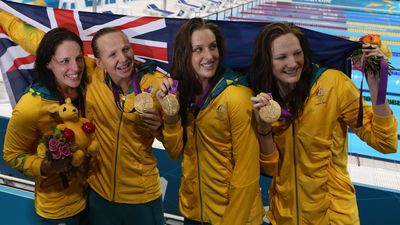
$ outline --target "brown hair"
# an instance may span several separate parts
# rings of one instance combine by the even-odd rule
[[[202,94],[202,87],[196,76],[196,73],[191,65],[192,55],[192,47],[191,38],[194,31],[206,29],[210,30],[215,35],[219,56],[219,61],[215,76],[209,81],[212,86],[218,82],[223,75],[223,70],[222,65],[224,57],[224,52],[225,48],[224,39],[222,32],[217,25],[209,21],[206,21],[201,18],[192,18],[183,24],[178,31],[175,40],[173,51],[173,57],[171,69],[171,74],[172,78],[180,82],[178,87],[179,93],[180,109],[181,123],[184,128],[187,126],[187,117],[189,108],[196,95]],[[186,139],[186,129],[184,129],[184,141]]]
[[[110,33],[118,32],[123,33],[122,31],[116,28],[112,27],[105,27],[96,32],[94,36],[93,37],[91,44],[92,50],[95,57],[98,58],[100,57],[100,52],[97,43],[98,39],[103,36]]]
[[[83,55],[84,50],[83,43],[79,36],[73,32],[63,27],[58,27],[60,28],[55,28],[47,32],[42,39],[36,51],[35,68],[37,75],[37,80],[49,90],[52,94],[59,95],[58,87],[54,73],[47,67],[55,53],[58,47],[65,41],[70,41],[74,42],[78,44]],[[84,65],[84,69],[81,80],[80,85],[78,89],[80,106],[77,106],[84,116],[84,100],[83,94],[87,84],[88,78],[86,69],[86,65]]]
[[[272,93],[273,97],[279,101],[283,101],[284,103],[288,104],[290,109],[295,115],[297,117],[308,95],[312,71],[311,52],[306,38],[302,31],[292,23],[286,22],[277,22],[266,25],[257,36],[256,43],[254,51],[251,74],[251,87],[256,94],[261,92]],[[272,50],[271,46],[273,41],[277,38],[286,34],[292,34],[298,38],[304,57],[304,62],[302,74],[293,91],[286,96],[280,96],[277,86],[277,83],[272,71]]]

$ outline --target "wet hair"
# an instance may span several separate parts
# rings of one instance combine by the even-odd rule
[[[312,71],[311,52],[306,37],[302,31],[292,23],[286,22],[275,22],[265,26],[257,36],[253,57],[251,72],[251,86],[256,95],[261,92],[271,93],[276,100],[281,101],[286,104],[295,115],[295,119],[301,111],[309,92],[309,83],[311,79]],[[294,90],[286,96],[280,96],[278,89],[277,82],[273,74],[272,68],[273,70],[272,42],[279,37],[288,34],[293,34],[299,41],[304,57],[304,64],[300,79],[296,84]]]
[[[202,87],[200,81],[198,81],[196,73],[191,63],[193,50],[191,38],[194,32],[200,30],[210,30],[215,35],[219,56],[219,64],[218,62],[216,73],[209,83],[213,86],[218,82],[223,75],[223,70],[222,65],[224,57],[225,46],[224,39],[222,32],[217,25],[209,21],[204,20],[201,18],[192,18],[183,24],[178,31],[175,40],[173,51],[173,56],[171,70],[171,77],[176,80],[179,80],[179,84],[178,88],[179,92],[180,112],[181,122],[184,129],[184,140],[186,143],[186,127],[188,123],[188,114],[191,102],[195,99],[195,96],[202,94]]]
[[[58,47],[65,41],[71,41],[77,43],[80,47],[83,55],[83,43],[79,36],[73,32],[65,28],[59,27],[61,28],[55,28],[47,32],[42,39],[36,52],[35,68],[36,72],[36,79],[43,85],[52,93],[56,94],[61,97],[59,92],[58,87],[54,73],[49,69],[47,67],[55,53]],[[83,73],[79,89],[78,90],[79,94],[79,98],[83,98],[83,91],[85,88],[88,81],[88,77],[86,71],[86,65]]]
[[[99,58],[100,56],[100,52],[97,43],[99,38],[107,34],[117,32],[123,33],[122,31],[114,27],[105,27],[96,32],[92,40],[91,45],[93,53],[96,58]]]

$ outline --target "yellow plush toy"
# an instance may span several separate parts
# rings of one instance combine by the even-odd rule
[[[61,105],[57,104],[50,105],[48,109],[50,113],[58,113],[59,117],[62,119],[63,123],[57,125],[56,129],[63,132],[63,137],[69,141],[74,146],[74,150],[72,154],[72,160],[71,164],[76,167],[80,166],[82,163],[86,154],[93,156],[98,152],[99,146],[98,142],[94,140],[94,133],[95,127],[89,120],[85,118],[79,117],[79,113],[77,108],[71,103],[71,99],[67,98],[64,104]],[[39,156],[46,156],[47,148],[42,142],[38,147],[37,151]]]

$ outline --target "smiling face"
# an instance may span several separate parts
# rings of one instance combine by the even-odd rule
[[[99,52],[99,56],[96,60],[97,65],[102,68],[106,69],[110,76],[113,81],[118,84],[123,80],[131,79],[130,78],[133,72],[133,65],[134,54],[129,42],[127,38],[124,33],[118,31],[114,32],[108,33],[102,36],[97,39],[97,44]]]
[[[295,85],[300,79],[304,64],[304,55],[299,41],[297,37],[291,33],[280,36],[273,40],[271,45],[272,65],[272,71],[275,78],[281,91],[284,90],[288,91],[294,89]]]
[[[73,88],[77,88],[80,84],[81,80],[84,70],[85,66],[82,52],[79,44],[73,41],[65,40],[57,47],[55,52],[49,63],[47,64],[47,68],[52,71],[55,77],[56,82],[61,92],[67,92],[68,89]]]
[[[218,66],[219,60],[219,55],[217,43],[216,38],[212,31],[208,29],[200,29],[202,30],[197,30],[192,33],[191,40],[192,48],[191,63],[193,68],[196,73],[197,78],[203,86],[203,90],[207,86],[208,82],[215,74]]]

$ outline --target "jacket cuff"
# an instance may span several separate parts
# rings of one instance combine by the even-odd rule
[[[260,161],[261,163],[265,163],[276,162],[274,161],[278,160],[278,151],[276,150],[275,149],[272,153],[268,154],[267,155],[260,152]]]
[[[34,160],[31,165],[33,175],[36,177],[42,176],[41,173],[41,165],[44,160],[45,159],[39,158],[38,158]]]
[[[391,115],[385,116],[380,116],[376,114],[373,115],[373,123],[381,127],[391,127],[395,121],[395,118],[392,111]]]
[[[180,119],[178,119],[175,123],[171,124],[167,123],[164,123],[163,126],[164,132],[169,133],[175,133],[179,131],[180,125]]]

